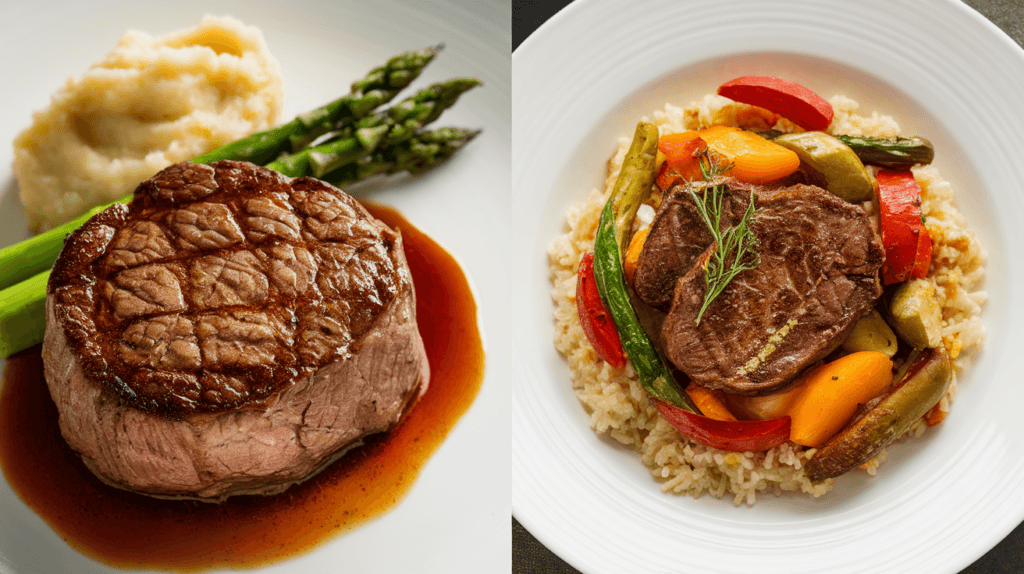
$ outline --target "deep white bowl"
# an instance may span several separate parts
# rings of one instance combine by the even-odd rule
[[[533,33],[513,54],[513,278],[513,311],[518,317],[513,343],[516,360],[513,390],[513,513],[544,545],[583,572],[956,572],[975,560],[1024,520],[1024,489],[1017,488],[1024,466],[1024,377],[1019,369],[1022,344],[1024,259],[1018,250],[1024,239],[1024,119],[1019,102],[1024,89],[1024,51],[987,20],[957,1],[893,2],[886,0],[847,2],[727,0],[716,2],[577,0]],[[905,134],[922,135],[935,143],[936,165],[955,188],[956,203],[989,252],[984,318],[988,341],[959,385],[960,392],[946,421],[919,439],[894,445],[875,478],[859,472],[840,477],[830,493],[816,500],[804,495],[761,496],[753,507],[733,505],[731,498],[664,495],[634,452],[595,434],[571,387],[567,365],[554,349],[546,247],[563,230],[565,209],[604,184],[605,166],[621,135],[630,135],[637,121],[670,101],[684,106],[733,77],[750,74],[776,75],[799,82],[827,97],[841,93],[861,102],[861,111],[894,115]]]

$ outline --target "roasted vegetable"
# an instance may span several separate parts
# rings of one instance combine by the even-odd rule
[[[601,300],[594,277],[594,254],[588,251],[582,258],[578,269],[576,299],[578,313],[582,329],[587,339],[595,350],[599,358],[617,368],[624,368],[625,358],[616,326]]]
[[[646,227],[635,232],[629,243],[624,262],[624,271],[628,285],[632,285],[632,279],[638,263],[638,260],[650,231],[650,227]]]
[[[714,126],[700,130],[666,135],[662,140],[669,143],[659,143],[659,148],[669,157],[665,149],[670,145],[681,145],[693,139],[700,138],[718,155],[719,167],[724,169],[726,165],[732,164],[729,175],[740,181],[757,184],[761,184],[785,177],[796,171],[800,164],[800,158],[793,151],[766,139],[753,132],[730,126]],[[700,179],[699,164],[695,176],[683,179]],[[683,173],[693,173],[692,168],[688,170],[678,170]]]
[[[930,164],[934,158],[934,148],[929,140],[919,137],[903,138],[905,137],[884,138],[861,136],[837,135],[836,137],[854,151],[863,163],[895,170],[905,170],[916,164]]]
[[[906,282],[898,286],[893,293],[889,306],[890,323],[895,331],[914,348],[934,348],[941,344],[941,327],[942,319],[941,310],[936,290],[931,281],[921,279]]]
[[[826,130],[831,123],[834,113],[830,104],[815,92],[795,82],[768,76],[744,76],[722,84],[718,89],[718,94],[739,102],[755,105],[777,113],[806,130]]]
[[[949,387],[952,372],[949,358],[943,350],[932,349],[921,354],[908,371],[906,376],[876,405],[818,449],[813,458],[806,463],[805,469],[810,480],[817,482],[841,475],[872,459],[881,450],[902,434],[940,400]]]
[[[738,419],[730,412],[724,401],[724,393],[719,390],[712,390],[701,387],[691,382],[684,390],[687,394],[704,415],[710,418],[726,421],[734,421]]]
[[[745,420],[763,420],[787,416],[791,405],[799,389],[796,384],[790,384],[782,389],[766,395],[741,395],[729,394],[725,395],[725,401],[730,411],[739,418]]]
[[[705,416],[698,415],[659,401],[657,407],[664,418],[675,428],[685,435],[703,444],[716,448],[733,451],[764,451],[787,441],[790,433],[790,417],[783,417],[769,420],[739,421],[718,420]]]
[[[664,158],[664,162],[661,166],[656,181],[657,186],[664,191],[677,184],[702,179],[701,154],[708,149],[707,143],[694,132],[683,132],[685,133],[669,134],[659,138],[658,149],[660,156]]]
[[[944,419],[947,414],[947,411],[941,409],[941,400],[925,413],[924,419],[927,426],[931,427],[940,424]]]
[[[847,352],[874,351],[882,353],[891,358],[895,355],[898,348],[898,340],[893,331],[879,312],[874,310],[862,318],[856,323],[852,332],[842,344],[841,348]]]
[[[655,176],[657,152],[658,128],[652,124],[641,122],[637,126],[632,144],[625,158],[616,183],[602,211],[595,238],[594,255],[595,277],[601,297],[616,325],[624,351],[645,390],[655,398],[695,413],[700,412],[679,385],[645,333],[633,308],[624,277],[621,252],[625,249],[623,243],[637,209],[650,193]]]
[[[615,241],[619,247],[619,256],[623,258],[628,245],[626,241],[632,226],[634,218],[641,204],[649,198],[656,175],[659,134],[658,128],[650,123],[640,122],[637,126],[631,146],[624,160],[609,200],[612,204],[614,219],[614,227],[613,232]]]
[[[847,355],[833,361],[811,368],[782,390],[767,395],[753,396],[727,395],[726,402],[733,413],[743,419],[763,419],[789,416],[792,420],[789,440],[800,445],[813,447],[821,445],[840,430],[856,412],[858,406],[883,393],[892,380],[892,362],[887,355],[873,351],[862,351]]]
[[[861,202],[871,199],[874,194],[874,184],[864,165],[851,148],[833,136],[819,131],[779,135],[772,141],[791,150],[797,154],[804,165],[820,174],[825,179],[828,190],[840,198],[852,202]]]
[[[932,244],[929,232],[925,226],[921,211],[921,188],[910,171],[898,171],[880,170],[877,175],[880,216],[880,232],[886,256],[882,269],[883,284],[887,285],[925,277],[931,260]]]
[[[823,444],[839,431],[855,413],[859,405],[866,403],[883,392],[892,382],[892,361],[884,354],[871,351],[862,351],[845,356],[815,368],[804,374],[793,384],[798,387],[787,412],[793,421],[790,440],[803,446],[816,447]]]

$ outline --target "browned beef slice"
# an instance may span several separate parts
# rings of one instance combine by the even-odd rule
[[[676,281],[688,272],[696,260],[712,242],[712,238],[688,194],[685,186],[680,185],[670,189],[661,202],[640,256],[633,277],[633,288],[638,297],[647,304],[659,309],[667,311],[671,303]],[[739,184],[734,187],[737,192],[741,189],[748,190],[745,195],[738,193],[731,193],[724,196],[721,222],[723,229],[742,217],[749,199],[749,187]]]
[[[130,203],[107,209],[70,236],[50,276],[44,359],[48,386],[60,412],[62,434],[100,478],[114,485],[152,495],[220,500],[232,494],[277,492],[323,467],[367,434],[389,429],[427,383],[428,367],[415,320],[415,296],[400,237],[342,191],[312,178],[291,179],[251,163],[224,161],[209,166],[184,162],[168,168],[141,185]]]
[[[704,270],[696,264],[676,284],[671,307],[661,328],[668,358],[697,384],[740,394],[764,393],[783,386],[805,368],[824,357],[842,341],[858,319],[869,311],[882,291],[876,274],[884,255],[879,240],[863,210],[817,187],[799,185],[777,190],[756,192],[757,211],[750,225],[759,242],[760,263],[755,269],[741,272],[709,308],[698,325],[696,320],[705,292]],[[737,203],[750,192],[746,188],[729,190]]]

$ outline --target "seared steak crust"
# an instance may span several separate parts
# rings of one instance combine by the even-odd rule
[[[839,345],[859,318],[870,311],[881,292],[877,272],[885,256],[879,239],[863,210],[815,186],[797,185],[776,190],[754,190],[755,204],[758,209],[749,226],[760,242],[760,265],[737,276],[709,308],[698,325],[696,320],[705,292],[703,258],[714,246],[699,245],[708,252],[698,256],[684,275],[675,281],[671,307],[661,328],[667,357],[698,385],[739,394],[759,394],[777,389]],[[751,187],[736,185],[726,191],[731,214],[741,214],[750,200]],[[669,202],[692,202],[687,195],[673,194]],[[679,230],[673,240],[695,236],[692,230]],[[688,209],[670,204],[661,206],[661,212]]]
[[[298,377],[308,376],[331,361],[347,357],[351,346],[410,282],[405,268],[395,263],[401,240],[395,232],[375,223],[357,201],[310,177],[291,180],[270,170],[233,162],[220,162],[211,166],[181,162],[141,185],[130,204],[109,209],[70,236],[50,278],[49,293],[58,300],[58,317],[88,376],[116,392],[128,406],[169,415],[230,410],[264,400]]]
[[[711,243],[713,239],[699,215],[684,186],[679,185],[667,191],[651,224],[651,228],[637,263],[633,278],[633,290],[641,300],[656,308],[667,311],[671,304],[676,281],[686,274]],[[723,199],[721,224],[724,229],[741,219],[749,200],[749,191],[745,194],[729,193]],[[734,191],[751,188],[735,182]]]
[[[245,162],[219,162],[208,166],[181,162],[141,185],[130,203],[107,209],[70,236],[50,276],[43,356],[47,384],[58,409],[62,435],[97,477],[113,486],[153,496],[219,501],[236,494],[274,494],[313,475],[370,434],[390,429],[428,385],[429,367],[417,326],[415,296],[400,236],[376,220],[348,194],[310,178],[291,179]]]

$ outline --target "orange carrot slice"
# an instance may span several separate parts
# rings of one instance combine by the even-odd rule
[[[789,410],[792,423],[790,440],[803,446],[818,447],[825,443],[845,425],[857,410],[858,405],[866,403],[883,392],[892,382],[892,361],[883,353],[872,351],[862,351],[845,356],[815,368],[800,377],[796,384],[801,387],[794,398]]]
[[[623,268],[628,284],[632,285],[633,276],[637,267],[638,259],[650,230],[650,226],[636,232],[631,239],[627,250],[623,264]]]
[[[730,412],[723,399],[721,391],[713,391],[696,385],[691,382],[685,390],[699,410],[707,417],[718,420],[725,421],[737,421],[736,417]]]

